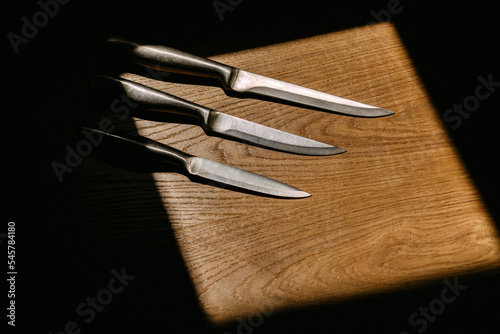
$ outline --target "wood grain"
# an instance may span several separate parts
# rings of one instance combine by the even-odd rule
[[[442,277],[490,269],[500,264],[500,244],[497,231],[444,129],[393,26],[389,24],[379,24],[213,57],[212,59],[260,74],[395,111],[395,116],[377,119],[354,118],[265,101],[227,97],[219,87],[163,82],[129,73],[122,74],[127,78],[235,116],[347,149],[347,153],[329,157],[307,157],[273,151],[206,135],[200,127],[190,124],[173,124],[135,118],[135,124],[141,134],[190,153],[277,179],[311,193],[312,197],[299,200],[270,199],[189,181],[185,176],[173,173],[155,173],[154,177],[203,309],[213,322],[219,323],[272,308],[279,309],[337,300],[363,294],[397,289]]]

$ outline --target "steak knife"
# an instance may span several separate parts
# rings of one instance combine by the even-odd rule
[[[83,127],[88,131],[104,138],[111,138],[125,142],[146,150],[147,152],[155,154],[163,161],[175,164],[183,169],[188,175],[195,176],[222,184],[236,187],[258,193],[285,198],[303,198],[311,196],[308,193],[286,184],[264,176],[199,157],[191,155],[171,147],[145,137],[118,130],[107,132],[97,128]]]
[[[176,73],[207,77],[218,79],[226,90],[263,96],[294,103],[307,107],[311,107],[346,115],[364,117],[380,117],[394,114],[394,112],[384,109],[300,86],[256,74],[224,64],[205,58],[194,55],[169,47],[154,45],[141,45],[115,38],[110,38],[107,42],[121,51],[127,59],[138,64],[158,70]]]
[[[344,149],[268,127],[233,116],[202,106],[169,94],[129,80],[100,75],[95,78],[93,84],[93,90],[108,91],[125,94],[141,108],[147,110],[177,113],[194,117],[199,121],[204,129],[223,135],[239,139],[259,145],[291,153],[320,156],[337,154],[345,152]]]

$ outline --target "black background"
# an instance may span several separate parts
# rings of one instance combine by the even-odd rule
[[[94,213],[82,204],[93,188],[79,182],[78,172],[59,186],[50,167],[50,162],[65,157],[64,147],[75,140],[75,125],[87,119],[87,91],[93,76],[118,65],[109,62],[102,52],[102,42],[112,35],[146,42],[172,46],[204,56],[208,56],[361,26],[376,20],[372,13],[387,9],[389,1],[279,1],[243,0],[220,20],[211,1],[167,1],[105,2],[73,0],[60,6],[57,14],[15,54],[8,40],[4,38],[5,103],[3,107],[6,193],[5,221],[17,221],[18,272],[17,291],[17,330],[60,333],[68,321],[77,320],[83,333],[175,333],[238,332],[238,323],[214,329],[204,318],[159,198],[153,198],[146,204],[128,199],[131,214],[145,205],[149,213],[135,221],[122,218],[128,214],[112,210],[116,198],[96,194],[96,200],[108,201],[109,209]],[[498,66],[498,10],[494,3],[439,1],[401,0],[401,12],[391,17],[439,114],[473,94],[480,76],[500,81]],[[408,316],[439,296],[444,285],[441,281],[420,288],[276,313],[252,332],[259,333],[396,333],[405,330],[415,334],[417,328],[409,325]],[[456,131],[446,126],[492,216],[499,222],[498,142],[499,91],[495,91]],[[468,289],[426,328],[425,333],[494,333],[500,330],[498,272],[458,278]],[[91,324],[85,324],[74,314],[77,305],[107,285],[113,268],[119,271],[123,267],[136,278]],[[30,19],[41,7],[34,1],[4,4],[5,37],[10,31],[20,34],[23,15]],[[113,231],[137,226],[134,236],[116,236]],[[151,192],[138,186],[137,191]]]

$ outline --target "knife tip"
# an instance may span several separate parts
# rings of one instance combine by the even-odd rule
[[[342,148],[336,147],[335,153],[332,154],[341,154],[346,152],[348,151]]]
[[[389,110],[383,109],[386,113],[386,116],[394,115],[396,113],[394,112]]]
[[[342,148],[330,145],[320,148],[318,148],[314,151],[313,155],[322,155],[324,156],[341,154],[346,152],[348,151]]]
[[[372,107],[368,108],[358,108],[352,112],[351,111],[350,115],[359,117],[376,118],[390,116],[395,114],[395,112],[385,109],[377,107]]]
[[[310,197],[312,195],[307,192],[301,190],[292,186],[284,184],[284,186],[288,189],[284,190],[283,188],[280,192],[275,192],[274,195],[279,197],[293,199],[297,199]]]
[[[386,109],[378,108],[377,108],[375,113],[373,117],[383,117],[390,116],[395,114],[395,112]]]
[[[306,192],[301,190],[297,190],[294,194],[290,195],[290,197],[297,198],[306,198],[311,196],[312,195]]]

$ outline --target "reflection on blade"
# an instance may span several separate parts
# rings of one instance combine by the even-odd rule
[[[239,69],[231,84],[231,89],[237,92],[246,93],[253,93],[312,107],[348,115],[366,117],[378,117],[392,115],[394,112],[354,101],[318,91],[255,74]]]
[[[308,155],[331,155],[345,152],[344,149],[333,146],[292,134],[268,127],[239,118],[215,111],[211,111],[209,123],[206,127],[210,130],[218,133],[240,139],[260,145],[284,151]]]
[[[240,169],[236,168],[199,157],[190,157],[186,168],[190,174],[225,184],[252,191],[279,197],[299,198],[310,197],[309,193],[300,190],[291,186],[275,180],[259,175]]]

